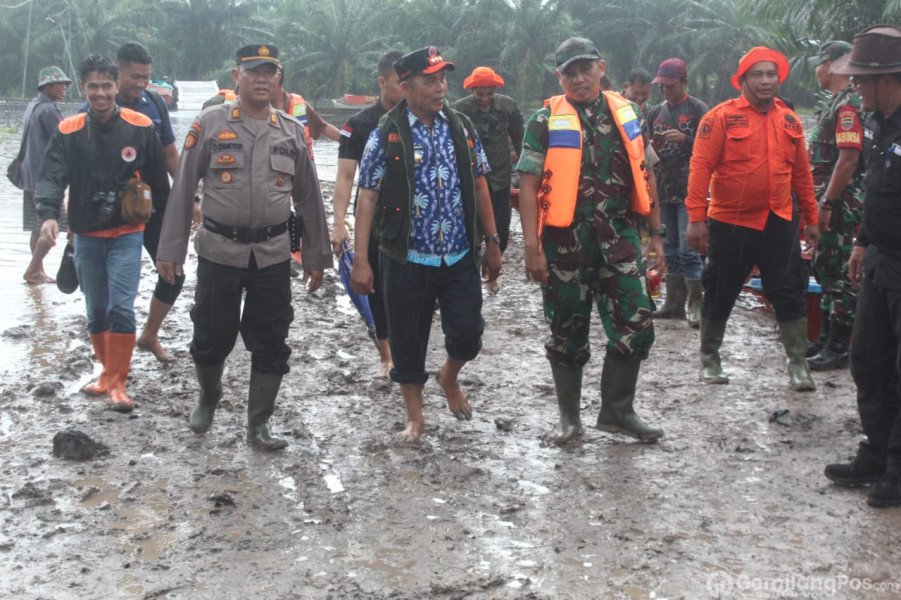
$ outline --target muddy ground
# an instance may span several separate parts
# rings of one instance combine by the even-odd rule
[[[292,442],[287,450],[273,454],[252,451],[244,441],[249,356],[240,343],[226,364],[224,399],[207,436],[192,435],[185,421],[198,389],[188,351],[193,270],[162,336],[179,360],[164,366],[145,353],[135,353],[128,389],[138,406],[131,416],[108,411],[103,402],[78,392],[95,372],[83,317],[56,317],[64,306],[82,301],[49,287],[31,289],[35,318],[3,333],[1,343],[15,347],[20,360],[3,368],[0,392],[0,449],[3,459],[0,501],[0,598],[653,598],[900,597],[901,511],[867,508],[864,490],[835,489],[821,474],[826,463],[851,458],[861,434],[848,370],[816,374],[816,393],[790,392],[774,321],[747,296],[733,314],[722,353],[731,384],[708,387],[697,382],[698,332],[677,321],[657,322],[658,339],[641,373],[638,405],[648,421],[666,429],[664,440],[652,446],[589,429],[582,440],[561,448],[543,440],[557,419],[551,379],[542,344],[547,329],[541,317],[539,291],[522,276],[521,236],[514,234],[498,296],[486,296],[483,353],[464,369],[462,380],[476,414],[471,422],[455,421],[432,378],[425,389],[427,433],[419,443],[394,443],[390,436],[404,427],[404,410],[397,386],[371,378],[378,367],[373,345],[345,297],[335,271],[328,272],[322,290],[310,297],[294,279],[296,315],[289,340],[294,352],[278,404],[273,428]],[[71,462],[50,455],[55,432],[76,428],[110,447],[109,454],[89,462]],[[585,384],[583,419],[590,425],[597,417],[603,336],[597,326]],[[143,323],[155,276],[146,261],[137,318]],[[428,363],[433,375],[443,360],[442,339],[436,318]]]

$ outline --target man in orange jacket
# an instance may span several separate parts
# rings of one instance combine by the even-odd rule
[[[729,314],[753,265],[759,266],[764,293],[773,306],[787,355],[791,387],[799,392],[816,389],[806,360],[807,322],[804,295],[806,284],[802,275],[798,238],[798,224],[793,215],[792,191],[797,195],[807,244],[814,248],[818,239],[816,200],[800,118],[775,95],[791,69],[783,54],[765,47],[755,47],[742,57],[731,84],[742,94],[715,107],[702,119],[691,160],[687,202],[689,220],[687,238],[690,245],[708,258],[702,276],[704,291],[701,314],[701,379],[707,383],[729,383],[721,368],[719,352]]]

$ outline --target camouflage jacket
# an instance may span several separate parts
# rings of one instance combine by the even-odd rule
[[[817,120],[809,140],[808,152],[817,196],[821,195],[827,188],[841,148],[862,149],[863,136],[860,99],[850,85],[831,97],[823,108],[817,112]],[[860,194],[862,182],[862,171],[860,167],[846,189],[846,193]]]

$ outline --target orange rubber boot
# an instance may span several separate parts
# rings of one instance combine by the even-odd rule
[[[108,382],[109,374],[107,368],[107,350],[109,331],[105,331],[98,334],[91,334],[90,337],[95,354],[103,366],[103,369],[97,381],[85,385],[82,389],[85,393],[92,395],[102,395],[108,393]]]
[[[126,394],[125,387],[135,343],[136,334],[118,334],[110,333],[107,346],[109,367],[109,376],[108,383],[110,400],[112,409],[121,412],[131,412],[134,406],[132,401]]]

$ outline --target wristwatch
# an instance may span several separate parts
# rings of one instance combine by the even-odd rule
[[[656,235],[665,236],[667,230],[665,224],[662,224],[658,227],[650,227],[648,230],[649,235]]]
[[[825,193],[820,197],[818,204],[820,208],[830,210],[834,208],[835,202],[828,199]]]
[[[501,241],[499,235],[497,234],[493,234],[495,235],[484,236],[483,239],[486,243],[491,242],[496,243],[496,244],[500,245]]]

